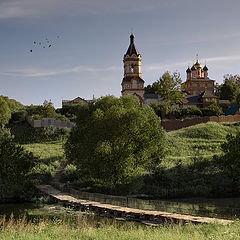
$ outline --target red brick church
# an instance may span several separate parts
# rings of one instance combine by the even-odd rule
[[[215,81],[209,78],[208,73],[208,69],[206,65],[203,67],[203,69],[197,58],[195,65],[194,63],[190,70],[189,66],[187,70],[186,69],[187,77],[186,82],[183,83],[184,92],[186,93],[186,100],[183,107],[195,107],[202,108],[210,104],[210,103],[212,99],[216,99],[216,101],[218,101],[218,97],[214,95],[214,83]]]

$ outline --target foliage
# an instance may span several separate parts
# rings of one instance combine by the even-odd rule
[[[9,120],[11,117],[11,112],[7,103],[4,99],[0,97],[0,128],[7,124]]]
[[[233,102],[235,101],[237,96],[239,93],[239,88],[240,76],[236,75],[225,75],[224,78],[224,82],[221,86],[220,84],[220,91],[219,89],[220,95],[219,93],[220,99],[227,100],[231,100],[229,101]]]
[[[227,135],[227,141],[222,144],[222,149],[224,154],[222,156],[218,157],[216,161],[225,173],[229,175],[232,179],[233,177],[234,182],[239,181],[238,185],[239,184],[240,184],[240,139],[240,133],[238,133],[235,137],[231,134]],[[240,185],[238,191],[240,192]]]
[[[40,143],[45,142],[60,141],[65,140],[68,135],[71,129],[63,128],[48,127],[44,128],[34,128],[30,126],[26,122],[22,122],[17,124],[12,125],[11,130],[11,132],[14,136],[14,141],[21,144],[32,143]]]
[[[206,107],[202,109],[197,108],[193,107],[187,108],[180,108],[175,111],[174,114],[177,119],[182,119],[195,117],[210,116],[218,116],[224,113],[221,106],[217,104],[216,100],[212,100],[210,104]]]
[[[172,110],[172,109],[169,105],[165,104],[159,104],[155,101],[152,101],[150,104],[150,105],[153,109],[156,114],[162,119],[166,117]]]
[[[88,106],[88,104],[80,102],[81,103],[67,104],[63,105],[61,109],[58,111],[63,115],[64,115],[68,118],[72,120],[75,120],[77,116],[81,113],[82,109],[87,108]]]
[[[54,117],[56,114],[54,107],[53,108],[52,104],[46,104],[44,105],[39,105],[33,106],[35,105],[26,106],[26,110],[29,116],[38,115],[45,118],[50,117]]]
[[[27,115],[27,111],[24,109],[20,109],[22,110],[19,110],[13,113],[12,114],[10,123],[13,122],[19,122],[19,121],[21,122],[26,120]]]
[[[228,133],[232,133],[232,135],[236,135],[239,130],[239,124],[235,123],[221,124],[213,122],[209,122],[205,124],[200,124],[167,133],[167,154],[165,158],[152,174],[146,176],[145,185],[142,191],[146,194],[154,195],[160,198],[191,197],[228,196],[232,196],[234,192],[232,179],[224,172],[221,169],[214,159],[213,155],[221,156],[222,152],[221,146],[224,142]]]
[[[194,107],[191,107],[187,108],[180,108],[175,111],[174,114],[177,119],[191,118],[194,117],[200,117],[202,116],[202,112],[201,109]]]
[[[19,111],[19,110],[24,108],[24,106],[20,103],[13,99],[9,99],[8,97],[4,96],[0,96],[0,127],[2,127],[8,123],[11,118],[11,117],[15,112]]]
[[[20,103],[13,99],[10,99],[6,96],[0,96],[1,99],[5,100],[8,105],[9,109],[10,109],[11,113],[18,111],[18,110],[23,108],[24,106]]]
[[[222,110],[223,114],[228,110],[229,106],[228,104],[222,103],[220,104],[219,105]]]
[[[100,99],[94,104],[88,106],[88,114],[85,110],[85,115],[81,115],[77,123],[77,127],[73,129],[65,147],[67,158],[76,165],[82,176],[86,176],[90,179],[92,178],[106,186],[111,187],[115,187],[119,184],[128,183],[132,177],[142,174],[145,169],[151,167],[159,162],[163,156],[164,132],[160,124],[159,118],[155,115],[152,109],[147,106],[140,106],[138,99],[132,96],[124,96],[119,99],[112,96],[108,96]]]
[[[37,166],[34,167],[32,171],[32,179],[33,177],[35,183],[42,183],[49,184],[52,178],[55,174],[57,170],[60,166],[62,162],[66,161],[64,154],[63,146],[63,142],[45,142],[43,143],[38,143],[24,144],[23,147],[26,150],[33,153],[34,155],[40,159]]]
[[[181,84],[182,82],[179,73],[175,72],[171,75],[169,72],[165,72],[159,80],[155,82],[151,85],[148,85],[145,89],[145,93],[150,93],[159,94],[167,107],[166,106],[167,112],[166,110],[167,113],[171,111],[172,106],[178,104],[182,103],[183,97],[184,99],[184,95],[181,91]]]
[[[54,108],[52,103],[45,100],[43,104],[44,105],[39,105],[33,106],[35,105],[26,106],[26,110],[28,115],[32,117],[32,119],[36,120],[40,120],[43,118],[53,118],[58,119],[64,121],[70,121],[64,116],[56,113],[56,112]]]
[[[19,192],[23,191],[24,186],[29,183],[29,176],[33,168],[38,162],[38,158],[33,156],[33,154],[24,150],[21,146],[17,145],[13,140],[13,137],[11,136],[9,131],[5,129],[1,129],[0,132],[0,183],[3,184],[15,192],[15,194],[19,194]]]
[[[202,112],[203,116],[218,116],[222,114],[223,114],[221,107],[218,105],[215,99],[213,99],[209,105],[203,109],[202,108]]]

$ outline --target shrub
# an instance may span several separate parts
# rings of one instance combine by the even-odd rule
[[[160,124],[159,119],[151,108],[145,105],[141,106],[137,97],[129,96],[124,96],[119,99],[111,96],[100,98],[95,104],[88,106],[88,112],[85,108],[85,116],[78,119],[77,126],[72,131],[65,147],[67,157],[72,163],[76,165],[78,170],[82,176],[86,176],[90,179],[93,178],[108,187],[113,188],[120,184],[124,184],[129,183],[131,179],[141,174],[147,169],[159,163],[163,155],[164,143],[164,132]]]
[[[223,114],[221,107],[216,103],[216,100],[212,100],[209,106],[206,107],[202,109],[203,116],[218,116],[222,114]]]
[[[240,172],[240,133],[239,133],[235,136],[234,136],[231,134],[227,135],[227,140],[224,144],[223,142],[222,146],[221,146],[224,153],[222,156],[218,157],[216,157],[216,161],[223,171],[235,181],[235,182],[240,181],[240,176],[239,178]]]
[[[9,130],[4,129],[0,129],[0,183],[7,187],[7,191],[12,190],[17,195],[21,194],[26,189],[26,185],[29,184],[31,169],[38,163],[39,159],[33,156],[33,154],[24,150],[21,146],[17,145],[13,140],[13,138],[10,134]]]
[[[176,110],[174,114],[177,119],[191,118],[194,117],[200,117],[202,116],[202,112],[199,108],[191,107],[189,108],[180,108]]]
[[[11,128],[11,132],[14,136],[14,140],[19,143],[21,144],[34,143],[38,143],[56,141],[61,141],[65,139],[68,135],[70,131],[70,129],[64,128],[56,128],[52,127],[40,128],[33,128],[30,126],[25,122],[24,123],[16,124]]]

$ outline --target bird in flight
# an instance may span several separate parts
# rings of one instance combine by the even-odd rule
[[[49,48],[51,48],[54,44],[55,46],[55,42],[52,41],[51,42],[47,36],[43,41],[33,41],[33,46],[36,47],[40,47],[44,49]],[[58,39],[61,37],[59,35],[55,37]],[[30,49],[30,53],[34,52],[33,51],[33,49]]]

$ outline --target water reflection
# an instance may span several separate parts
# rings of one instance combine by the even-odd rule
[[[191,199],[185,199],[163,200],[150,200],[133,198],[129,198],[113,196],[109,198],[104,197],[100,197],[98,193],[98,195],[94,197],[90,195],[84,197],[87,199],[104,203],[108,203],[114,205],[122,206],[141,209],[148,210],[152,210],[176,213],[188,214],[196,216],[215,217],[219,218],[232,219],[240,219],[240,198],[211,199],[201,199],[197,198]],[[32,218],[38,216],[37,210],[41,211],[43,205],[35,204],[24,203],[22,204],[0,204],[0,215],[5,215],[10,216],[11,213],[13,213],[15,217],[20,216],[26,215]],[[29,212],[34,212],[34,215],[29,215]]]

